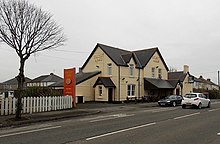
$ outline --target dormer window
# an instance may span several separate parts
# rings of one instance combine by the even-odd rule
[[[107,65],[108,75],[112,75],[112,64],[110,63],[108,64]]]
[[[129,69],[130,73],[130,76],[134,76],[134,64],[130,64],[130,71]]]

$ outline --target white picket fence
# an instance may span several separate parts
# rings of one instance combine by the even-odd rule
[[[33,113],[37,112],[54,111],[64,109],[72,108],[72,96],[56,96],[50,97],[26,97],[22,98],[22,100],[23,108],[22,113]],[[1,115],[8,115],[15,114],[16,108],[16,102],[17,100],[18,99],[9,97],[10,98],[5,98],[0,100]]]

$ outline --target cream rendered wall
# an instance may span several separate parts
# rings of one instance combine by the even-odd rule
[[[100,74],[98,75],[97,75],[77,85],[76,86],[76,96],[84,96],[84,100],[87,101],[94,101],[95,99],[95,91],[93,87],[93,86],[97,79]]]
[[[153,56],[151,58],[147,64],[144,69],[141,70],[141,96],[143,96],[148,95],[148,91],[145,91],[144,88],[144,77],[148,78],[152,78],[152,67],[156,68],[155,69],[155,77],[153,78],[158,78],[158,69],[161,69],[162,73],[162,79],[167,80],[168,78],[168,70],[167,72],[166,67],[162,61],[162,60],[159,55],[158,52],[155,52]]]
[[[143,77],[152,78],[152,67],[156,68],[155,69],[155,78],[158,78],[158,69],[161,69],[162,73],[162,79],[167,80],[168,78],[168,70],[167,72],[166,67],[163,63],[162,60],[159,55],[158,52],[155,52],[155,53],[150,60],[146,66],[145,66],[143,74]]]
[[[106,88],[102,85],[97,85],[95,89],[95,101],[106,101],[107,103],[108,99],[108,88]],[[102,96],[99,96],[99,86],[103,87],[102,88]]]
[[[102,72],[99,76],[106,77],[110,77],[113,82],[114,83],[116,87],[113,91],[113,101],[118,101],[119,99],[118,92],[119,94],[118,89],[119,81],[118,78],[118,72],[119,74],[118,66],[106,55],[102,49],[98,47],[91,57],[87,64],[85,66],[82,71],[85,72],[97,71],[98,70]],[[108,64],[112,63],[112,75],[108,75]],[[108,100],[108,95],[105,95],[106,98],[103,99]]]
[[[182,96],[186,96],[184,95],[191,92],[193,92],[193,84],[188,82],[188,78],[189,76],[188,73],[186,77],[183,82]]]
[[[136,67],[135,69],[135,63],[133,58],[132,57],[129,63],[128,62],[128,67],[121,67],[121,76],[120,81],[121,79],[120,96],[120,100],[122,101],[126,100],[128,95],[127,92],[127,86],[132,84],[135,85],[135,96],[138,97],[138,75],[139,71]],[[134,66],[134,75],[132,76],[130,76],[130,64],[133,64]]]

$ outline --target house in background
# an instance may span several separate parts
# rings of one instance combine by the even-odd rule
[[[168,80],[168,68],[158,48],[153,48],[134,51],[129,51],[101,44],[97,44],[83,65],[81,69],[82,80],[76,86],[76,96],[80,95],[85,97],[86,101],[96,101],[115,102],[119,102],[127,100],[129,98],[140,98],[144,96],[151,95],[157,97],[163,97],[173,93],[175,88]],[[88,74],[94,73],[94,75],[89,77],[90,78],[84,79],[83,76]],[[76,80],[80,78],[76,78]]]
[[[194,91],[205,90],[219,90],[219,86],[213,82],[212,83],[211,79],[204,79],[203,76],[198,77],[200,78],[195,78],[195,81],[193,86],[194,90]]]
[[[52,73],[48,74],[50,75],[43,75],[33,79],[34,80],[32,80],[28,82],[27,83],[27,87],[35,87],[33,86],[42,87],[47,87],[58,82],[63,81],[63,77],[62,79],[61,77],[56,75]]]
[[[181,95],[183,96],[187,93],[193,92],[193,77],[191,74],[190,76],[189,67],[188,65],[184,65],[183,67],[183,71],[179,71],[171,72],[168,73],[168,78],[170,82],[175,88],[173,93],[177,95]]]
[[[16,78],[12,78],[12,79],[6,81],[2,83],[3,92],[4,91],[12,91],[17,90],[18,86],[18,83]],[[31,81],[31,79],[27,77],[25,77],[24,88],[28,87],[27,86],[27,83]]]

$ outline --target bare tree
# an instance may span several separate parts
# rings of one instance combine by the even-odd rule
[[[46,12],[32,4],[31,4],[26,0],[0,0],[0,41],[6,43],[10,48],[14,49],[19,58],[20,62],[19,73],[17,77],[18,85],[18,100],[16,114],[16,119],[20,119],[21,115],[22,103],[21,105],[22,92],[24,88],[24,68],[26,60],[34,53],[50,49],[56,48],[64,44],[65,40],[66,40],[62,32],[62,28],[53,20],[52,21],[52,16],[50,13]]]

